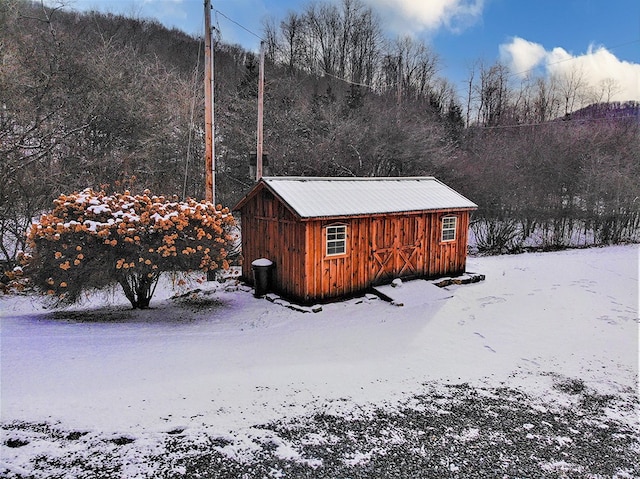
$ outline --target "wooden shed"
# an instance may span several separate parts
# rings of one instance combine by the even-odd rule
[[[461,274],[465,271],[470,213],[477,208],[476,204],[433,177],[375,178],[264,177],[233,209],[240,212],[243,265],[242,276],[252,283],[252,261],[265,257],[273,262],[270,285],[273,291],[304,304],[350,296],[367,290],[372,286],[388,283],[397,278],[430,278]]]

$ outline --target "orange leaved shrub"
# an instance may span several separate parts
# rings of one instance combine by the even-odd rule
[[[87,188],[83,192],[60,196],[54,202],[54,209],[40,218],[28,231],[28,241],[31,253],[26,269],[35,286],[62,302],[72,303],[78,300],[82,292],[119,283],[134,308],[147,308],[161,273],[168,271],[189,271],[200,270],[209,272],[229,268],[227,256],[235,240],[232,233],[236,221],[226,208],[190,199],[181,202],[160,196],[151,196],[148,190],[141,195],[133,195],[128,192],[107,195]]]

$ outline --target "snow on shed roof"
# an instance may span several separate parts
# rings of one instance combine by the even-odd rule
[[[262,181],[291,208],[302,218],[348,216],[430,210],[453,209],[476,209],[477,205],[440,181],[433,177],[296,177],[263,177]]]

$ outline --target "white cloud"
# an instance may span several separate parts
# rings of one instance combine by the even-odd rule
[[[595,47],[591,44],[585,54],[573,55],[560,47],[556,47],[551,50],[546,50],[542,45],[516,37],[509,43],[500,45],[501,58],[512,70],[517,75],[524,77],[537,68],[543,68],[546,75],[560,77],[577,76],[595,93],[606,87],[612,101],[640,100],[640,64],[621,60],[603,46]]]
[[[516,37],[508,44],[502,44],[499,48],[501,57],[511,68],[514,73],[527,72],[535,68],[547,55],[547,53],[542,45]]]
[[[485,0],[365,0],[368,4],[382,12],[384,18],[390,28],[400,34],[411,34],[426,30],[436,30],[443,27],[456,31],[474,23],[481,17]]]

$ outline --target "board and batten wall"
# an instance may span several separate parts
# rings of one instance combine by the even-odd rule
[[[307,289],[303,298],[307,301],[311,298],[324,299],[352,295],[365,290],[374,285],[389,283],[396,278],[432,278],[449,275],[453,276],[464,273],[466,264],[468,232],[470,212],[457,210],[424,212],[409,214],[398,213],[375,216],[336,218],[309,221],[306,233],[307,241],[306,274]],[[326,256],[326,226],[347,225],[347,246],[345,255]],[[456,239],[451,241],[441,241],[442,218],[456,216]]]
[[[252,200],[247,202],[241,210],[241,236],[243,263],[242,268],[242,275],[245,280],[252,282],[253,276],[251,264],[255,259],[264,258],[271,260],[274,264],[271,274],[272,286],[275,291],[292,298],[301,299],[306,288],[305,281],[304,259],[306,252],[306,224],[302,222],[281,202],[267,190],[263,189],[256,194]]]

